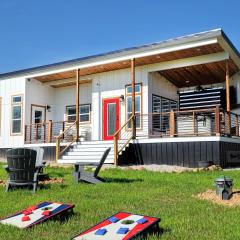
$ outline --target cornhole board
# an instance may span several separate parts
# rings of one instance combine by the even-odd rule
[[[74,205],[62,203],[52,202],[43,202],[41,203],[27,208],[23,210],[5,218],[0,220],[0,223],[4,224],[9,225],[15,226],[19,228],[29,228],[33,226],[43,222],[56,216],[60,214],[66,214],[66,213],[74,208]]]
[[[152,217],[123,212],[119,212],[111,217],[99,223],[86,231],[81,233],[73,238],[73,240],[126,240],[130,240],[140,236],[142,234],[146,233],[155,227],[158,227],[158,223],[159,223],[161,219]]]

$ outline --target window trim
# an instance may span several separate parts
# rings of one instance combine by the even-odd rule
[[[10,113],[11,111],[10,120],[10,136],[21,136],[23,133],[23,96],[25,95],[21,94],[13,94],[15,95],[11,95],[11,109]],[[21,108],[21,115],[20,122],[21,120],[20,128],[20,132],[16,133],[13,133],[13,107],[16,106],[20,106]],[[13,102],[13,98],[19,96],[21,97],[21,102]]]
[[[87,121],[81,122],[80,119],[80,110],[79,113],[79,125],[90,124],[91,122],[92,112],[91,103],[87,103],[85,104],[81,104],[80,103],[79,108],[82,106],[87,106],[85,105],[89,106],[89,121]],[[67,109],[73,107],[71,108],[75,107],[76,110],[76,105],[69,105],[65,107],[67,108],[66,109],[65,111],[67,119],[66,121],[68,122],[72,122],[68,120],[68,116],[69,116],[67,113]],[[84,115],[83,113],[82,115]],[[75,115],[76,117],[76,114]]]
[[[136,93],[135,92],[135,96],[140,96],[140,127],[138,128],[135,129],[137,130],[143,130],[143,122],[142,111],[143,109],[142,104],[143,106],[142,100],[143,96],[142,98],[142,83],[135,83],[135,85],[140,85],[140,92]],[[131,86],[133,84],[129,84],[125,85],[125,123],[128,120],[127,115],[128,111],[127,113],[127,97],[132,96],[132,93],[127,93],[127,87]],[[125,129],[125,131],[131,131],[131,127],[130,129],[126,124]]]

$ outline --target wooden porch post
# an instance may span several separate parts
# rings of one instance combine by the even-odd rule
[[[80,91],[79,92],[80,83],[79,85],[80,79],[80,69],[77,69],[76,72],[76,140],[78,143],[79,137],[79,93]]]
[[[229,62],[230,61],[226,60],[226,107],[228,119],[229,135],[231,135],[231,121],[230,106],[230,85],[229,70]]]
[[[236,124],[236,136],[239,136],[239,118],[237,114],[235,116],[236,120],[235,118]]]
[[[219,106],[216,106],[215,113],[215,124],[216,136],[220,136],[221,131],[220,124],[220,115]]]
[[[47,139],[48,143],[50,143],[52,142],[52,120],[49,120],[48,125],[48,141]]]
[[[175,135],[175,121],[174,112],[172,109],[170,112],[169,122],[170,120],[169,128],[170,126],[170,137],[174,137]]]
[[[229,63],[227,59],[226,64],[226,77],[225,75],[226,81],[226,109],[229,113],[230,109],[230,85],[229,70]]]
[[[132,89],[132,113],[134,117],[133,116],[132,123],[132,138],[135,139],[136,137],[136,122],[135,105],[135,59],[131,59],[131,75],[132,85],[131,83]]]

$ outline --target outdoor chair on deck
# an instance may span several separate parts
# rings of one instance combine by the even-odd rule
[[[77,182],[81,182],[81,181],[90,183],[95,184],[102,183],[104,180],[99,177],[98,176],[99,173],[111,149],[112,148],[108,148],[104,153],[99,163],[89,162],[79,162],[75,164],[75,169],[73,174]],[[90,173],[85,171],[84,168],[86,166],[96,166],[94,173]]]
[[[12,149],[7,151],[7,160],[8,166],[5,168],[9,176],[9,179],[7,183],[6,190],[7,192],[11,187],[24,186],[32,186],[33,188],[33,192],[35,193],[38,183],[38,175],[40,167],[36,167],[36,161],[37,153],[35,150],[20,148],[16,148],[18,149]]]

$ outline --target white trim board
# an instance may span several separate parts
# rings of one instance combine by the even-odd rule
[[[155,143],[176,142],[214,142],[219,141],[226,142],[239,143],[240,145],[240,139],[234,138],[223,137],[217,136],[205,136],[203,137],[186,137],[162,138],[147,138],[134,140],[133,143]]]

